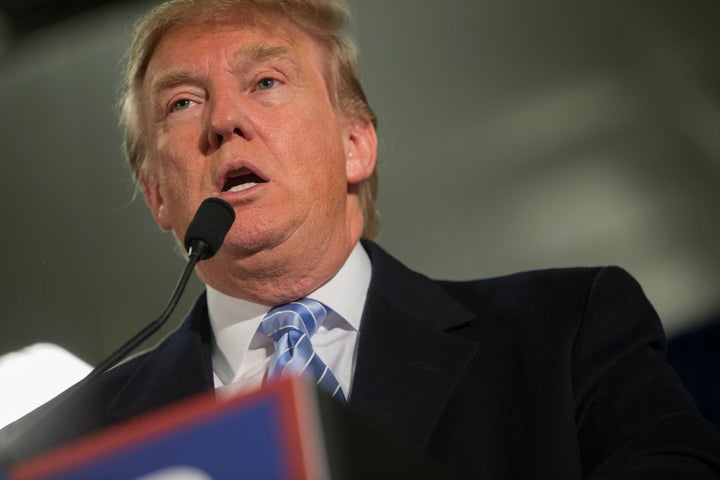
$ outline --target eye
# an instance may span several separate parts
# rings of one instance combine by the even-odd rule
[[[272,78],[263,78],[258,82],[257,87],[260,90],[266,90],[270,89],[276,85],[278,81]]]
[[[192,105],[192,101],[188,99],[180,99],[172,104],[171,106],[171,110],[174,111],[182,110],[187,108]]]

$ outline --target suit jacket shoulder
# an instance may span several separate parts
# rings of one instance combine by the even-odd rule
[[[618,267],[558,269],[521,273],[498,278],[459,282],[435,281],[405,268],[375,245],[365,243],[373,262],[373,279],[361,330],[356,374],[352,394],[353,403],[379,415],[390,429],[416,450],[448,467],[460,478],[582,478],[589,475],[635,478],[716,478],[720,472],[720,443],[713,428],[703,420],[671,368],[664,361],[664,336],[658,317],[635,280]]]

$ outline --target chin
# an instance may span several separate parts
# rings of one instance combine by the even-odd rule
[[[272,250],[282,243],[285,237],[276,233],[255,227],[253,228],[245,228],[235,225],[227,235],[218,254],[227,259],[237,259],[251,256],[266,250]]]

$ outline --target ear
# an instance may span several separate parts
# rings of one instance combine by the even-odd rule
[[[375,170],[377,158],[377,138],[375,128],[370,120],[359,120],[351,120],[346,127],[345,144],[346,168],[346,175],[348,184],[356,184],[370,177]]]
[[[163,198],[160,191],[159,183],[155,174],[149,169],[145,169],[141,174],[139,180],[146,202],[158,226],[163,230],[167,231],[172,229],[172,225],[168,220]]]

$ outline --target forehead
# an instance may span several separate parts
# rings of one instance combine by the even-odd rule
[[[262,61],[272,57],[285,57],[296,61],[311,62],[323,69],[326,63],[321,46],[316,41],[286,18],[255,17],[238,19],[226,18],[221,22],[214,21],[175,25],[162,34],[149,59],[146,76],[151,76],[154,70],[195,61],[224,59],[230,66],[255,61]]]

